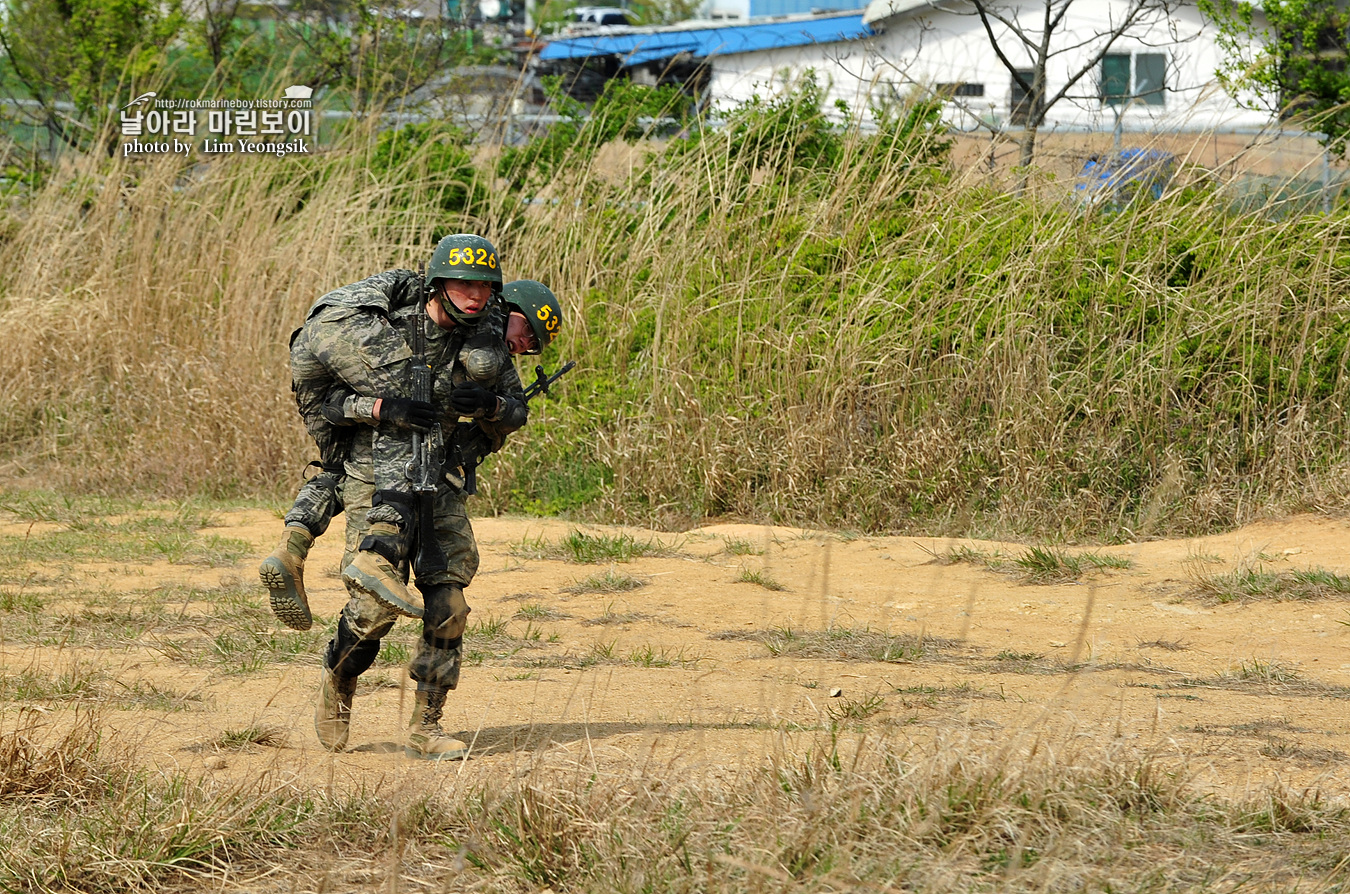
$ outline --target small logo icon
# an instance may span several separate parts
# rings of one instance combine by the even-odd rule
[[[298,85],[293,85],[286,88],[283,98],[290,99],[311,99],[313,92],[313,88],[308,86]],[[148,94],[152,96],[155,94]]]
[[[121,108],[124,110],[136,106],[149,101],[155,98],[157,94],[153,91],[149,91],[138,96],[126,105]]]

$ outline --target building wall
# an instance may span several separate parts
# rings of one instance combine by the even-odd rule
[[[817,10],[862,10],[866,5],[868,0],[708,0],[699,9],[699,17],[714,20],[744,20],[751,18],[800,14],[805,14]]]
[[[900,98],[917,92],[966,83],[965,93],[983,93],[957,97],[947,103],[946,119],[956,130],[971,131],[1012,126],[1013,79],[994,54],[977,15],[925,8],[872,23],[881,34],[867,40],[713,57],[711,89],[715,101],[738,102],[783,86],[809,67],[816,71],[818,82],[828,87],[830,99],[843,99],[856,108],[866,108],[870,99]],[[1213,27],[1206,24],[1194,5],[1185,5],[1166,20],[1154,20],[1147,30],[1115,41],[1112,54],[1131,54],[1140,72],[1149,66],[1139,62],[1139,54],[1165,56],[1160,105],[1137,101],[1114,105],[1101,100],[1102,67],[1098,65],[1074,85],[1069,94],[1049,111],[1044,127],[1053,131],[1113,131],[1118,111],[1124,132],[1189,131],[1259,129],[1271,121],[1269,112],[1247,110],[1218,86],[1214,73],[1221,61]],[[1110,0],[1078,0],[1055,45],[1087,44],[1050,62],[1047,97],[1053,97],[1097,50],[1097,23],[1119,16],[1123,6]],[[1011,38],[1001,42],[1012,61],[1030,66],[1029,58]],[[1022,20],[1036,21],[1044,6],[1027,4]]]

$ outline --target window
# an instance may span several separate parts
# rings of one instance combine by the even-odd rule
[[[1014,77],[1011,86],[1010,109],[1011,123],[1015,126],[1025,126],[1029,124],[1032,114],[1032,100],[1031,93]],[[1017,75],[1029,85],[1034,84],[1035,70],[1018,70]],[[1038,98],[1037,106],[1045,101],[1043,92]]]
[[[985,85],[980,83],[959,82],[961,83],[939,83],[935,85],[935,89],[938,94],[945,97],[983,97],[985,93]]]
[[[1164,105],[1166,86],[1165,82],[1166,58],[1165,54],[1151,53],[1123,54],[1109,54],[1103,57],[1100,84],[1100,95],[1104,104],[1123,104],[1131,101],[1148,105]]]

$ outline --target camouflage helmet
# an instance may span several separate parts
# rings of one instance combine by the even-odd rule
[[[454,234],[443,237],[437,244],[426,269],[425,281],[428,288],[433,288],[437,279],[448,279],[489,282],[494,293],[500,293],[503,278],[495,247],[485,238],[472,234]],[[450,316],[460,322],[468,322],[479,319],[484,311],[474,314],[467,314],[455,307],[452,302],[444,301],[443,305]]]
[[[518,280],[506,284],[502,291],[503,300],[514,310],[520,312],[529,323],[538,343],[538,349],[526,353],[541,354],[561,328],[561,307],[554,293],[542,283],[531,280]]]

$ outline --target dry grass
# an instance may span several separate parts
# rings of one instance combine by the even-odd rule
[[[210,884],[228,891],[248,889],[250,877],[284,889],[379,887],[397,877],[399,884],[496,892],[529,890],[618,891],[648,888],[674,892],[763,890],[766,884],[821,889],[956,891],[984,888],[1012,891],[1289,889],[1296,879],[1317,880],[1313,890],[1336,890],[1347,881],[1342,844],[1350,829],[1350,813],[1315,794],[1272,786],[1233,802],[1190,787],[1185,769],[1118,748],[990,754],[961,741],[940,742],[931,755],[893,749],[883,741],[855,746],[825,735],[807,758],[773,757],[730,778],[713,779],[675,769],[604,770],[541,758],[504,776],[447,783],[433,794],[399,787],[344,794],[299,791],[265,773],[243,782],[127,772],[118,745],[101,741],[88,714],[64,735],[29,718],[0,731],[0,811],[7,833],[0,847],[0,883],[9,890],[97,892]],[[1309,762],[1342,760],[1272,738],[1266,747],[1274,758]],[[845,722],[880,709],[877,696],[839,708]]]
[[[1245,565],[1232,571],[1215,575],[1201,575],[1196,578],[1190,594],[1215,603],[1246,602],[1264,599],[1279,601],[1288,600],[1307,600],[1350,597],[1350,578],[1321,568],[1284,571],[1272,571],[1259,566],[1249,567]]]
[[[841,134],[838,154],[812,167],[795,158],[790,129],[656,143],[628,175],[602,169],[586,144],[560,159],[545,202],[522,203],[533,187],[498,191],[460,218],[438,206],[444,184],[417,164],[375,180],[366,164],[373,142],[359,133],[315,158],[223,158],[187,171],[174,160],[70,159],[43,188],[8,211],[0,235],[0,316],[10,360],[0,371],[0,458],[7,470],[85,489],[221,494],[290,492],[311,453],[287,390],[286,341],[311,301],[330,288],[425,256],[434,231],[480,229],[497,241],[509,273],[546,280],[561,296],[569,322],[555,355],[579,358],[580,369],[484,474],[483,508],[561,511],[674,527],[714,515],[871,530],[1000,531],[1107,539],[1213,530],[1273,509],[1345,506],[1350,489],[1344,457],[1350,378],[1341,374],[1345,218],[1236,214],[1203,183],[1185,194],[1107,215],[997,193],[939,165],[925,136]]]
[[[891,663],[906,663],[935,657],[956,645],[953,641],[941,638],[890,634],[865,627],[853,628],[833,626],[820,630],[800,630],[786,626],[769,630],[734,630],[713,634],[711,639],[727,641],[747,641],[759,643],[774,657],[786,655],[796,658],[813,658],[846,661],[875,661]]]
[[[610,568],[603,572],[591,575],[584,579],[570,586],[563,588],[563,592],[575,594],[600,593],[617,593],[628,592],[646,586],[646,581],[632,575]]]

